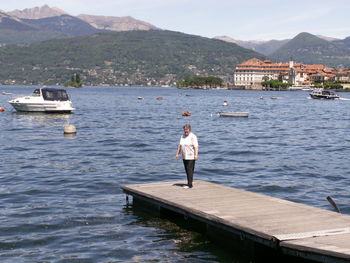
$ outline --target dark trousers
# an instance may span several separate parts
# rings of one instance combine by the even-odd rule
[[[191,187],[192,187],[193,177],[195,165],[195,160],[183,160],[184,165],[187,177],[188,186]]]

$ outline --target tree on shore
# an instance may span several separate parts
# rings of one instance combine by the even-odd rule
[[[79,73],[76,73],[72,75],[71,79],[72,80],[64,85],[64,86],[77,87],[82,87],[82,84],[81,77]]]
[[[332,82],[327,82],[320,84],[316,84],[315,87],[322,88],[331,89],[340,90],[338,89],[343,89],[343,87],[340,83]]]
[[[261,84],[263,87],[275,89],[280,88],[285,88],[289,87],[293,85],[292,83],[286,83],[275,80],[269,80],[261,82]]]

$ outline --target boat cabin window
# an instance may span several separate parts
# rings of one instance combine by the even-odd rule
[[[65,90],[49,89],[42,89],[42,93],[44,100],[52,100],[61,101],[65,101],[69,100],[69,98],[67,93]]]
[[[40,96],[40,89],[35,89],[33,93],[33,96]]]

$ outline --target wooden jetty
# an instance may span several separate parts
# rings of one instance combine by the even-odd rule
[[[126,194],[133,196],[133,204],[138,203],[161,212],[168,211],[203,224],[206,234],[214,239],[218,236],[226,237],[231,236],[225,243],[232,242],[234,246],[244,243],[244,247],[251,246],[257,251],[257,244],[261,251],[272,251],[269,256],[275,254],[307,261],[322,262],[350,262],[350,216],[285,200],[204,181],[196,180],[192,189],[183,189],[184,182],[163,182],[144,184],[125,185],[121,187]]]

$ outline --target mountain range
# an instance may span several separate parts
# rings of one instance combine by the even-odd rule
[[[49,7],[48,5],[44,5],[41,7],[27,8],[23,10],[19,10],[17,9],[6,13],[9,15],[22,19],[37,19],[50,17],[59,16],[64,14],[68,14],[66,12],[56,7]]]
[[[279,40],[259,41],[255,40],[249,41],[244,41],[238,40],[225,36],[219,36],[214,38],[237,44],[241,46],[258,52],[265,55],[275,61],[281,61],[283,62],[288,61],[292,58],[294,61],[301,62],[305,64],[322,64],[333,67],[350,67],[350,37],[343,39],[338,39],[329,37],[313,35],[309,33],[303,32],[291,39]]]
[[[64,11],[57,8],[44,5],[45,6],[21,10],[16,10],[9,12],[0,11],[0,45],[9,44],[26,45],[50,39],[55,39],[73,37],[94,34],[99,32],[114,31],[146,30],[157,29],[159,28],[146,22],[128,16],[124,17],[95,16],[83,14],[76,16],[72,16]]]
[[[158,27],[131,17],[113,17],[84,15],[72,16],[64,11],[57,8],[53,8],[46,6],[8,12],[0,11],[0,82],[5,83],[46,83],[61,83],[66,79],[70,79],[69,74],[78,72],[84,76],[87,83],[94,84],[106,84],[121,83],[133,85],[141,85],[149,82],[166,83],[171,83],[186,75],[214,75],[229,79],[236,65],[253,57],[285,62],[291,58],[295,61],[307,64],[322,64],[334,67],[350,67],[350,37],[343,39],[337,39],[305,33],[301,33],[291,39],[263,41],[241,41],[225,36],[212,39],[159,29]]]

